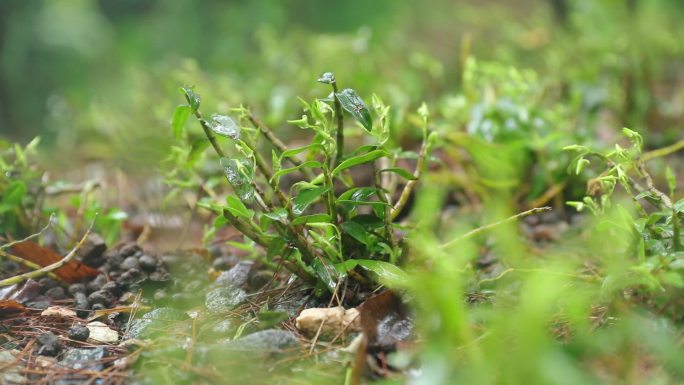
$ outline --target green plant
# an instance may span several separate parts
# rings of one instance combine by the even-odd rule
[[[177,167],[169,175],[176,186],[184,185],[177,172],[191,173],[198,155],[211,145],[234,193],[226,195],[224,204],[215,198],[203,198],[198,204],[219,214],[212,226],[217,229],[230,223],[251,241],[266,249],[265,263],[281,264],[302,279],[317,286],[320,294],[326,289],[332,292],[346,277],[372,288],[379,278],[396,279],[404,273],[396,266],[402,255],[402,244],[395,235],[395,219],[404,208],[421,174],[434,139],[428,132],[429,111],[424,104],[419,111],[423,141],[419,154],[404,152],[389,145],[389,109],[377,95],[372,96],[372,112],[353,89],[339,90],[334,74],[327,72],[318,81],[331,87],[331,96],[310,102],[300,99],[304,113],[300,119],[287,122],[312,133],[311,143],[301,147],[289,148],[247,108],[242,106],[230,110],[237,118],[237,122],[227,115],[214,114],[207,119],[200,110],[201,99],[190,86],[180,89],[188,102],[175,110],[172,124],[175,136],[186,139],[184,147],[176,147],[175,152],[178,156],[169,160]],[[345,154],[345,138],[351,129],[362,132],[363,141],[356,150]],[[194,115],[200,123],[204,137],[198,137],[185,131],[183,126],[190,115]],[[401,157],[413,157],[418,160],[414,173],[396,165]],[[363,176],[353,174],[362,165],[367,166],[371,177],[367,184],[359,183]],[[344,110],[360,124],[358,128],[345,126]],[[265,139],[270,149],[270,164],[262,153],[260,139]],[[400,178],[407,182],[398,183]]]
[[[684,245],[682,241],[681,228],[684,217],[684,199],[677,200],[677,182],[675,174],[669,166],[665,170],[665,178],[669,193],[661,192],[646,166],[647,161],[672,153],[681,147],[681,143],[666,148],[645,153],[642,152],[643,139],[640,134],[625,127],[622,132],[630,141],[630,147],[624,148],[617,144],[612,151],[595,151],[583,146],[570,146],[565,149],[577,153],[568,171],[579,174],[592,164],[590,159],[596,159],[607,168],[589,181],[586,196],[580,201],[567,202],[581,212],[585,208],[597,216],[604,216],[615,207],[631,226],[636,242],[633,252],[638,259],[627,274],[630,278],[625,285],[638,285],[648,288],[652,291],[656,289],[665,290],[664,286],[675,288],[684,288],[684,280],[680,271],[684,266]],[[632,201],[631,209],[615,202],[616,187],[620,186]],[[629,212],[636,211],[636,218]],[[609,276],[608,281],[616,279]]]

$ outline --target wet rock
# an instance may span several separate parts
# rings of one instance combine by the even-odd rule
[[[104,285],[103,286],[101,290],[106,291],[110,293],[114,296],[118,296],[122,294],[122,291],[120,285],[113,281],[109,281],[111,282],[108,282]]]
[[[139,260],[139,264],[143,271],[152,272],[156,270],[157,268],[157,259],[149,255],[142,255]]]
[[[149,277],[150,281],[157,282],[165,282],[170,280],[171,279],[171,275],[164,269],[157,269],[149,275]]]
[[[99,303],[96,303],[91,306],[91,310],[96,311],[100,310],[104,310],[108,308],[103,304]]]
[[[59,283],[53,279],[48,277],[43,277],[45,278],[41,278],[38,282],[41,287],[41,293],[45,293],[49,290],[51,289],[59,286]]]
[[[208,291],[205,297],[205,305],[209,311],[216,312],[229,311],[242,302],[246,297],[246,293],[243,289],[230,286],[224,286],[222,287],[216,287]]]
[[[55,286],[57,287],[53,287],[45,292],[46,296],[55,300],[59,300],[67,298],[65,290],[60,286]]]
[[[256,290],[260,289],[270,282],[273,277],[273,273],[265,270],[261,270],[254,273],[250,276],[249,281],[249,286],[252,290],[256,291]]]
[[[75,295],[77,293],[86,293],[87,289],[85,285],[82,283],[76,283],[69,286],[68,291],[71,295]]]
[[[81,312],[85,310],[90,308],[90,304],[84,292],[78,292],[74,294],[74,306],[77,310],[78,315],[82,317],[83,316]]]
[[[141,248],[136,244],[132,243],[130,244],[125,245],[120,249],[119,253],[121,256],[126,257],[132,256],[137,253],[141,252]]]
[[[38,348],[36,352],[39,355],[48,356],[52,357],[57,356],[63,347],[61,343],[56,335],[50,332],[45,333],[41,334],[37,337],[36,341],[38,345]]]
[[[28,308],[36,310],[44,310],[51,306],[51,301],[45,297],[41,297],[33,301],[26,302],[25,305]]]
[[[107,248],[104,239],[99,234],[91,233],[87,238],[85,242],[79,250],[78,253],[78,257],[82,263],[94,268],[100,268],[105,262],[104,254]]]
[[[133,256],[132,256],[125,258],[120,267],[121,267],[122,270],[126,270],[137,269],[140,267],[138,258],[137,258]]]
[[[128,332],[128,339],[149,338],[151,333],[165,330],[170,324],[188,319],[187,314],[179,310],[171,308],[157,308],[147,313],[140,318],[133,321]]]
[[[88,338],[90,334],[90,330],[85,326],[81,325],[73,325],[68,331],[68,338],[79,341],[86,341]]]
[[[78,348],[71,348],[66,351],[63,358],[59,364],[60,366],[76,370],[100,371],[104,369],[103,359],[107,356],[107,352],[104,346],[92,349]]]
[[[216,270],[220,271],[224,271],[230,269],[230,268],[238,263],[238,261],[237,257],[233,256],[223,256],[215,259],[212,264],[212,267]]]
[[[299,346],[297,338],[292,332],[278,329],[268,329],[262,331],[256,332],[243,337],[236,340],[226,341],[225,344],[231,347],[242,350],[253,350],[274,351],[283,350]]]
[[[106,276],[104,275],[98,275],[97,277],[90,282],[89,282],[87,286],[90,292],[92,292],[100,290],[107,282],[108,281]]]
[[[92,293],[88,296],[88,301],[92,304],[101,304],[105,306],[111,305],[114,301],[114,296],[110,292],[103,290],[99,290]]]
[[[25,379],[20,373],[20,366],[15,364],[17,359],[10,351],[6,350],[0,350],[0,368],[4,368],[0,372],[0,384],[18,384],[25,383]]]
[[[146,275],[136,268],[132,268],[121,275],[117,280],[117,282],[123,285],[130,285],[136,283],[138,283],[146,278]]]
[[[237,264],[229,270],[221,273],[217,279],[216,282],[217,285],[228,285],[232,286],[237,287],[244,285],[248,280],[251,269],[253,265],[253,261],[244,261]]]

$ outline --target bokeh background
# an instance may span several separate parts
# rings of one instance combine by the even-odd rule
[[[682,120],[684,40],[684,3],[677,0],[624,0],[408,1],[378,0],[315,1],[121,0],[1,0],[0,5],[0,136],[24,142],[40,134],[43,147],[58,151],[50,154],[51,161],[63,162],[102,159],[129,170],[163,159],[171,140],[169,125],[173,107],[183,101],[177,87],[193,83],[211,106],[221,110],[242,103],[250,105],[276,127],[300,113],[296,97],[322,97],[323,90],[314,83],[316,75],[331,69],[343,85],[356,88],[362,96],[377,92],[396,112],[416,107],[424,100],[435,104],[461,92],[464,55],[535,70],[541,78],[560,82],[561,96],[552,96],[570,104],[581,104],[587,112],[611,125],[653,131],[648,140],[655,145],[670,142]]]

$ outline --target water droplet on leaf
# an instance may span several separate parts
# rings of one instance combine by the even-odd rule
[[[210,128],[217,134],[223,136],[229,137],[235,140],[240,140],[240,127],[229,117],[225,115],[213,114],[209,123]]]

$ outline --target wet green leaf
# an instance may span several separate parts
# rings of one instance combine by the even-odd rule
[[[324,72],[319,79],[317,79],[318,82],[326,84],[331,84],[335,82],[335,78],[333,73],[331,72]]]
[[[370,132],[372,128],[372,118],[369,110],[364,102],[353,89],[346,89],[335,94],[342,107],[353,116],[356,120],[360,122],[365,129]]]
[[[172,131],[173,135],[176,140],[182,138],[184,126],[191,112],[192,112],[190,107],[186,105],[182,105],[176,107],[173,114],[172,121]]]
[[[213,114],[208,124],[212,131],[218,135],[231,138],[235,140],[240,140],[240,127],[229,117],[225,115]]]
[[[417,179],[412,173],[405,169],[397,167],[393,167],[395,168],[389,168],[378,171],[381,173],[386,172],[394,173],[408,180],[415,180]]]
[[[241,200],[237,197],[229,194],[226,198],[226,209],[234,216],[247,219],[251,219],[254,214],[253,210],[247,208]]]
[[[319,198],[323,194],[327,192],[330,188],[321,186],[313,189],[300,190],[296,197],[294,198],[293,203],[292,210],[295,215],[299,215],[305,211],[307,207]]]
[[[301,216],[293,220],[292,223],[295,225],[299,225],[313,223],[330,223],[333,219],[327,214],[312,214],[314,215]]]
[[[379,158],[387,156],[389,154],[383,150],[374,150],[370,152],[362,155],[356,156],[345,160],[338,165],[333,171],[333,175],[337,175],[342,171],[361,164],[371,162]]]
[[[193,111],[197,111],[199,108],[201,103],[201,99],[199,95],[194,92],[193,87],[191,87],[185,86],[180,88],[181,94],[182,92],[185,96],[188,102],[190,107]]]

